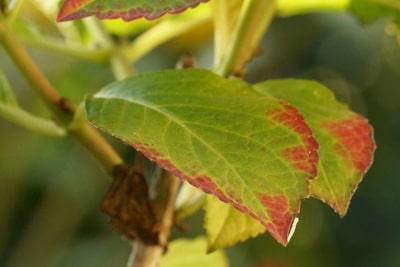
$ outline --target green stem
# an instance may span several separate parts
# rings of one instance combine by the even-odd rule
[[[25,128],[36,132],[50,136],[57,137],[62,137],[66,135],[65,129],[59,127],[52,121],[40,118],[31,114],[18,107],[4,105],[0,104],[0,116],[4,117],[5,119]]]
[[[241,73],[245,64],[250,60],[259,41],[269,25],[276,12],[276,0],[245,0],[240,11],[236,25],[233,31],[231,41],[226,53],[214,71],[221,76],[228,76],[231,74]]]
[[[154,26],[139,36],[131,43],[127,49],[127,56],[130,61],[136,61],[147,54],[149,52],[156,47],[172,39],[185,33],[198,26],[202,25],[211,21],[211,17],[209,13],[205,12],[200,14],[195,18],[189,19],[185,17],[181,18],[177,18],[165,20]]]
[[[115,52],[113,56],[111,57],[110,62],[110,66],[115,78],[118,80],[121,80],[135,75],[135,70],[134,70],[132,65],[125,55],[124,50],[125,49],[121,46],[120,50]]]
[[[124,44],[116,44],[111,38],[105,31],[104,28],[97,19],[93,18],[88,18],[84,20],[86,26],[93,37],[99,45],[99,46],[112,51],[109,57],[109,61],[110,67],[113,73],[117,80],[119,80],[135,75],[135,71],[133,67],[127,57]]]
[[[112,171],[115,166],[121,164],[123,160],[120,157],[103,137],[83,119],[80,117],[82,112],[75,116],[75,105],[60,97],[60,96],[41,72],[24,48],[19,40],[6,21],[4,17],[0,15],[0,41],[8,54],[32,87],[42,99],[46,105],[53,113],[59,123],[69,129],[69,133],[79,141],[83,145],[101,162],[107,173],[112,174]]]
[[[123,160],[110,144],[102,137],[97,130],[87,123],[86,118],[86,114],[84,109],[84,105],[83,103],[78,106],[75,112],[74,122],[73,120],[68,126],[68,130],[71,136],[75,138],[80,144],[87,148],[91,153],[100,163],[107,172],[108,174],[112,175],[114,170],[115,166],[122,164]]]
[[[88,17],[88,18],[83,19],[83,21],[87,29],[90,34],[94,39],[97,45],[104,48],[108,48],[112,49],[113,47],[113,41],[110,36],[106,33],[104,29],[96,18],[92,17]]]
[[[226,52],[228,46],[230,42],[231,34],[235,25],[235,21],[237,21],[238,14],[237,10],[241,7],[242,3],[240,1],[220,0],[215,0],[210,2],[212,9],[214,24],[214,65],[216,66],[221,60]]]
[[[99,63],[107,63],[111,53],[110,49],[90,49],[77,46],[66,45],[65,43],[53,38],[46,37],[42,36],[38,37],[40,38],[36,37],[21,38],[24,43],[35,46],[40,48],[59,53],[65,55],[88,61]]]

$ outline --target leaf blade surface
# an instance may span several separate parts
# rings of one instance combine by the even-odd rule
[[[316,175],[317,149],[318,145],[303,118],[292,106],[281,100],[255,92],[250,85],[238,80],[228,80],[205,70],[173,70],[140,75],[120,82],[113,83],[85,102],[89,122],[130,144],[149,158],[178,177],[234,206],[235,208],[256,218],[264,225],[277,241],[285,245],[294,215],[299,212],[301,199],[309,196],[309,179]]]

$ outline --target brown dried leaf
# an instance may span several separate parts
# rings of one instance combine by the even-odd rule
[[[111,217],[110,225],[122,234],[130,241],[137,237],[141,239],[144,243],[151,244],[158,244],[157,220],[150,202],[147,183],[143,175],[139,173],[133,168],[126,165],[119,165],[114,170],[114,179],[108,190],[101,200],[101,210]]]

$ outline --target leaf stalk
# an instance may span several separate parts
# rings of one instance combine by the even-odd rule
[[[225,77],[234,74],[242,74],[244,66],[252,57],[259,42],[259,41],[271,22],[276,12],[276,0],[245,0],[239,13],[237,21],[232,33],[226,31],[225,34],[233,34],[227,47],[222,48],[218,47],[219,51],[227,51],[222,57],[220,61],[215,68],[215,72],[220,75]],[[228,17],[226,16],[225,20],[218,23],[228,23]],[[222,36],[218,38],[222,40],[228,38]],[[216,47],[220,46],[217,42]],[[221,43],[222,46],[227,44]]]
[[[115,41],[108,35],[99,21],[91,17],[84,19],[84,22],[89,31],[92,35],[95,40],[102,48],[107,50],[111,50],[108,60],[111,70],[115,78],[119,80],[135,75],[135,71],[131,63],[126,55],[126,46],[122,43],[118,43],[119,40]]]

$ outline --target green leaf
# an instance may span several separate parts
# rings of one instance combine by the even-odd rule
[[[205,216],[205,226],[207,233],[208,246],[207,251],[214,251],[246,240],[250,237],[255,237],[260,234],[265,232],[265,227],[258,221],[249,215],[240,212],[229,205],[220,201],[215,196],[207,195],[207,202],[205,208],[206,213]]]
[[[317,149],[318,145],[310,130],[297,110],[284,101],[255,92],[251,86],[239,80],[228,80],[205,70],[187,69],[189,70],[171,70],[140,75],[111,84],[92,97],[86,99],[86,109],[89,122],[130,144],[150,159],[176,176],[209,193],[213,194],[243,212],[248,213],[261,222],[279,243],[286,245],[288,241],[288,235],[293,219],[293,215],[299,212],[301,199],[309,196],[309,179],[316,176]]]
[[[186,239],[180,239],[172,241],[168,246],[168,250],[165,256],[161,258],[160,263],[160,267],[205,267],[203,266],[227,267],[229,266],[228,261],[223,251],[217,251],[213,253],[209,254],[205,254],[207,243],[206,239],[202,237],[197,238],[192,240]]]
[[[303,115],[313,131],[317,140],[320,144],[319,154],[320,158],[318,165],[318,177],[311,184],[312,195],[326,202],[342,216],[346,214],[350,200],[353,194],[373,160],[373,152],[375,149],[375,144],[372,136],[373,130],[366,119],[359,115],[349,110],[348,107],[336,101],[332,93],[325,86],[313,81],[287,79],[285,80],[276,80],[260,83],[255,86],[258,91],[263,93],[284,99],[297,108]]]
[[[191,7],[195,7],[202,2],[208,2],[208,0],[138,0],[134,1],[122,0],[115,0],[111,1],[107,0],[65,0],[61,7],[57,17],[57,21],[63,21],[74,20],[94,15],[100,19],[104,19],[121,18],[126,21],[141,18],[143,17],[150,20],[158,18],[166,13],[173,14],[179,13]]]

